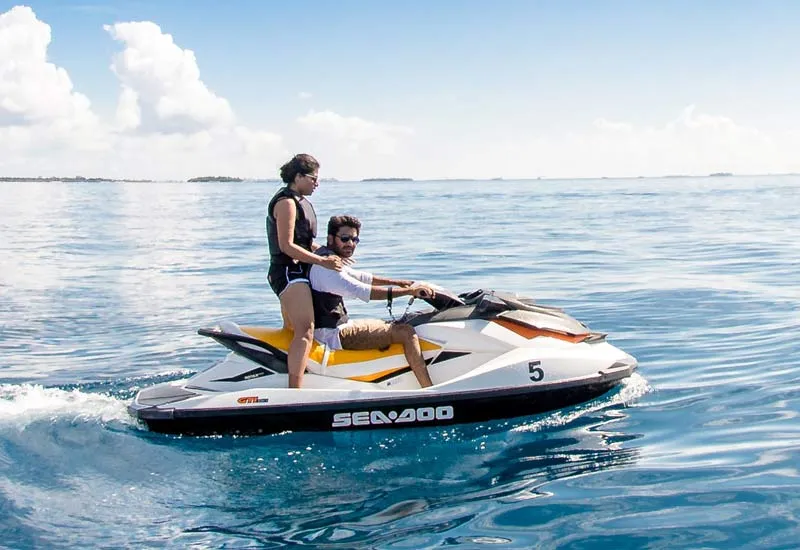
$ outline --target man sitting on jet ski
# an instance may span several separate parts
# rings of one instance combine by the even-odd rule
[[[430,387],[432,383],[423,359],[417,334],[413,326],[402,323],[390,323],[377,319],[349,320],[343,298],[354,297],[366,302],[376,299],[386,299],[391,303],[392,297],[413,295],[418,298],[434,297],[434,291],[430,286],[409,281],[385,278],[344,265],[340,272],[313,265],[309,274],[314,310],[314,338],[333,350],[340,349],[360,350],[367,349],[386,349],[393,343],[402,343],[407,360],[421,387]],[[343,259],[351,258],[359,241],[361,223],[356,217],[343,215],[330,217],[327,233],[327,245],[316,250],[315,254],[322,256],[334,254]]]

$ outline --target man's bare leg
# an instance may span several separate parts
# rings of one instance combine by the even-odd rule
[[[417,334],[412,326],[405,324],[397,324],[392,326],[391,334],[392,338],[392,343],[401,343],[404,349],[404,353],[407,360],[421,387],[429,387],[433,385],[423,358]]]
[[[423,358],[417,334],[412,326],[405,324],[389,324],[384,321],[375,319],[360,320],[350,321],[347,326],[340,329],[340,339],[344,349],[383,349],[394,343],[399,343],[403,345],[404,353],[406,359],[421,387],[428,387],[433,385]]]

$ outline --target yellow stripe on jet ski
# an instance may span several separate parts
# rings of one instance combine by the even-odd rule
[[[387,349],[382,351],[377,349],[363,350],[335,350],[330,352],[327,364],[328,367],[345,364],[361,363],[405,353],[401,344],[393,344]],[[286,353],[293,336],[293,332],[289,330],[247,326],[241,326],[240,329],[245,333],[257,339],[261,340]],[[314,361],[321,364],[326,347],[314,340],[309,358]],[[423,352],[440,349],[441,346],[420,338],[420,347]]]

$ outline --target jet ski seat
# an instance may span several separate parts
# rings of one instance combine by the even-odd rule
[[[389,348],[382,350],[375,349],[367,350],[329,350],[325,345],[314,340],[310,354],[309,359],[319,364],[324,364],[328,367],[344,364],[350,364],[370,361],[395,355],[402,355],[404,352],[401,344],[392,344]],[[239,327],[233,323],[226,323],[219,326],[226,332],[231,332],[229,325],[234,325],[239,331],[243,335],[258,339],[283,352],[287,352],[293,336],[293,332],[287,329],[279,328],[280,329],[254,326],[245,326]],[[420,346],[423,352],[432,350],[441,349],[439,345],[420,339]],[[325,360],[326,352],[328,355],[326,363]]]

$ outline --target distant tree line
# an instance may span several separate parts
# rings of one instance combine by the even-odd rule
[[[242,178],[225,176],[203,176],[191,178],[186,181],[190,182],[240,182],[244,180]]]

